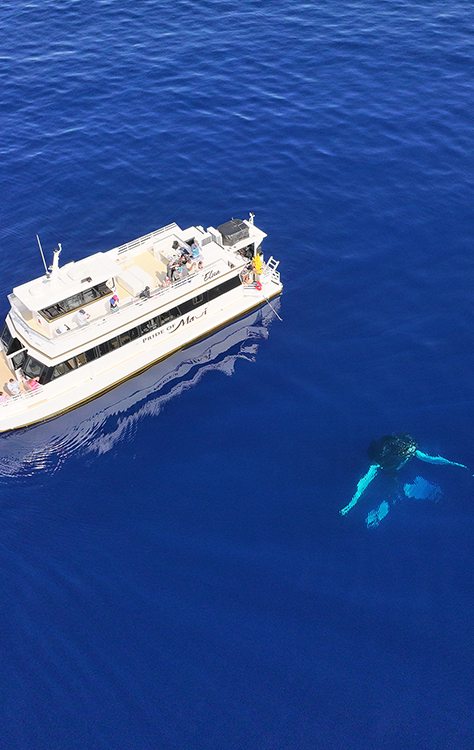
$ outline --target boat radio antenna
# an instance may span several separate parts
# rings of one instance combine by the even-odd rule
[[[45,269],[46,274],[46,278],[50,278],[50,274],[47,267],[44,255],[40,241],[39,237],[40,236],[36,235],[40,251]]]

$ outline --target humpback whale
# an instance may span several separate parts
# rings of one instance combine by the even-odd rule
[[[349,510],[354,507],[365,490],[380,470],[388,474],[395,475],[407,461],[414,457],[431,464],[452,465],[468,469],[465,465],[451,461],[440,456],[431,456],[419,450],[415,439],[409,433],[382,436],[379,440],[371,442],[367,451],[371,464],[368,471],[358,482],[355,493],[349,504],[339,511],[341,515],[346,515]]]

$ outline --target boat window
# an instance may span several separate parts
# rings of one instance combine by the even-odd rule
[[[84,300],[84,296],[82,292],[69,298],[61,302],[61,306],[66,312],[70,312],[82,306]]]
[[[99,298],[100,296],[99,292],[93,287],[91,288],[86,290],[82,293],[83,295],[83,299],[84,303],[91,302]]]
[[[161,326],[165,325],[191,310],[206,303],[208,299],[213,299],[235,288],[241,284],[239,276],[237,275],[215,287],[167,311],[134,328],[98,345],[56,366],[47,372],[45,366],[39,364],[45,372],[44,377],[48,376],[52,380],[100,357]],[[26,355],[26,351],[20,351],[12,360],[16,368],[20,367]],[[102,292],[105,288],[108,295],[110,291],[105,283],[94,288]],[[16,359],[21,360],[19,365],[15,365]],[[30,356],[28,360],[34,360]]]
[[[78,366],[79,367],[87,363],[87,361],[85,353],[82,353],[76,356],[77,367]]]
[[[40,382],[43,383],[43,376],[47,369],[44,364],[39,362],[29,355],[22,366],[23,374],[30,378],[39,378]]]
[[[179,317],[179,309],[176,307],[174,307],[160,315],[160,321],[161,325],[164,325]]]
[[[96,286],[95,289],[97,289],[98,293],[99,293],[99,297],[105,296],[109,294],[113,294],[107,283],[103,282]]]
[[[160,326],[160,316],[157,316],[152,319],[148,321],[147,321],[140,326],[141,332],[142,335],[151,331],[155,329]]]
[[[13,338],[8,348],[7,353],[8,356],[25,349],[25,347],[17,338]]]
[[[12,357],[12,363],[15,370],[21,368],[25,360],[27,355],[26,350],[23,350],[16,354]]]
[[[82,306],[107,295],[112,294],[112,292],[105,282],[80,292],[66,299],[52,305],[39,311],[42,316],[48,321],[52,321],[61,316],[81,308]]]
[[[122,346],[137,338],[139,335],[139,331],[138,327],[136,327],[120,335],[120,345]]]
[[[191,311],[194,307],[192,300],[187,300],[187,301],[179,305],[179,307],[180,315],[184,315]]]
[[[51,380],[53,380],[60,376],[61,376],[69,372],[73,369],[69,364],[71,361],[71,360],[61,363],[55,366],[51,374]]]
[[[209,292],[209,300],[215,299],[240,285],[241,283],[239,276],[235,276],[230,279],[217,286],[210,289]]]
[[[209,300],[212,300],[216,298],[221,295],[221,286],[219,285],[209,290]]]
[[[91,349],[86,351],[85,354],[86,362],[90,362],[94,360],[99,356],[95,347]]]
[[[5,323],[1,332],[0,336],[5,352],[7,352],[11,343],[13,339],[7,324]]]

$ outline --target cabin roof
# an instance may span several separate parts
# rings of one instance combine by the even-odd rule
[[[118,270],[117,263],[104,253],[100,252],[76,262],[71,262],[60,268],[48,279],[46,275],[14,288],[13,293],[28,310],[37,311],[54,304],[107,280],[115,276]]]

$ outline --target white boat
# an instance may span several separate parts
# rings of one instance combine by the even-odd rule
[[[267,235],[256,227],[251,213],[249,220],[233,219],[217,228],[196,226],[183,230],[173,223],[125,245],[59,267],[60,248],[54,251],[53,263],[43,276],[15,288],[8,298],[11,306],[0,336],[0,432],[17,429],[50,419],[88,401],[263,304],[283,291],[277,262],[273,257],[264,262],[260,244]]]

